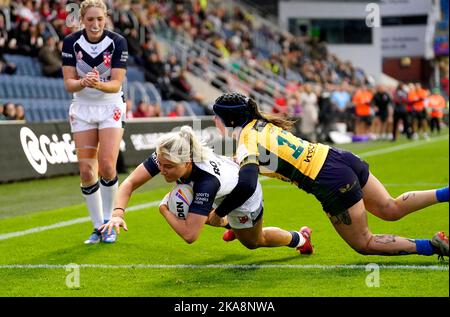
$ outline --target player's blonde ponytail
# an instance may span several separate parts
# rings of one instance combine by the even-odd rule
[[[209,158],[212,153],[212,149],[206,146],[198,139],[190,126],[182,126],[179,132],[172,132],[164,135],[158,139],[156,153],[177,164],[188,162],[200,162]]]

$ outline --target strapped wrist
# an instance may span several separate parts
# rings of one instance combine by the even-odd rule
[[[119,217],[123,218],[124,212],[125,214],[125,209],[120,207],[117,207],[113,209],[112,216],[115,217]]]

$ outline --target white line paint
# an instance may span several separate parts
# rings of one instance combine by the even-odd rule
[[[68,226],[72,225],[86,222],[90,221],[90,217],[83,217],[77,218],[72,220],[60,222],[50,225],[37,227],[21,231],[13,232],[10,233],[0,234],[0,241],[12,238],[26,235],[39,232]],[[159,205],[160,201],[153,201],[153,202],[132,206],[127,208],[127,213],[146,208],[157,206]]]
[[[44,231],[59,228],[90,221],[90,217],[82,217],[71,220],[60,222],[51,225],[32,228],[26,230],[1,234],[0,235],[0,241],[16,237],[24,236],[30,234]],[[445,135],[431,139],[427,141],[419,141],[393,146],[388,148],[371,151],[359,154],[360,158],[364,158],[378,155],[402,150],[414,147],[432,143],[440,141],[448,138],[448,135]],[[132,206],[127,208],[127,213],[134,211],[159,205],[160,201],[154,201],[149,203]],[[260,181],[264,181],[270,178],[267,177],[260,177]]]
[[[252,264],[248,265],[232,264],[217,264],[205,265],[183,264],[136,264],[118,265],[96,264],[81,264],[71,263],[66,265],[58,264],[8,264],[0,265],[0,269],[65,269],[68,267],[72,267],[77,266],[81,268],[108,269],[298,269],[303,270],[307,269],[328,270],[338,270],[342,269],[347,270],[365,270],[368,266],[363,264],[359,265],[326,265],[314,264],[310,265],[282,264],[278,265]],[[406,270],[418,270],[447,271],[449,270],[448,265],[389,265],[379,264],[379,269]]]
[[[386,187],[422,187],[435,188],[447,186],[447,183],[384,183],[382,184]],[[295,189],[297,188],[295,187],[294,187],[290,184],[272,184],[268,185],[264,185],[264,188],[286,188],[291,187]]]
[[[380,149],[363,153],[357,155],[360,156],[358,157],[365,158],[382,154],[389,153],[406,149],[433,143],[448,139],[448,135],[444,135],[446,136],[442,136],[434,138],[433,138],[427,141],[417,141],[394,146]]]

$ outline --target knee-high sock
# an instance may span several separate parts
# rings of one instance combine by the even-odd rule
[[[99,190],[99,182],[97,181],[96,183],[90,186],[86,187],[81,187],[82,193],[85,199],[87,206],[94,228],[97,228],[103,224],[103,220],[102,201],[101,194]]]
[[[118,190],[118,178],[117,175],[114,179],[110,180],[106,180],[102,178],[100,178],[100,184],[101,194],[103,209],[103,216],[105,221],[109,220],[111,218],[112,212],[115,196]]]

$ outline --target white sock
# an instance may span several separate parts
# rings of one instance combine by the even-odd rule
[[[118,190],[118,178],[117,175],[114,179],[110,180],[106,180],[102,178],[100,180],[100,184],[101,196],[103,208],[103,216],[105,221],[110,219],[112,214],[114,201],[116,194]]]
[[[297,246],[298,247],[300,247],[304,245],[306,241],[306,240],[302,234],[300,232],[299,234],[299,242]]]
[[[96,229],[103,224],[103,216],[102,207],[101,194],[99,190],[99,182],[94,183],[96,184],[86,187],[81,187],[82,192],[86,202],[87,206],[93,225]]]

